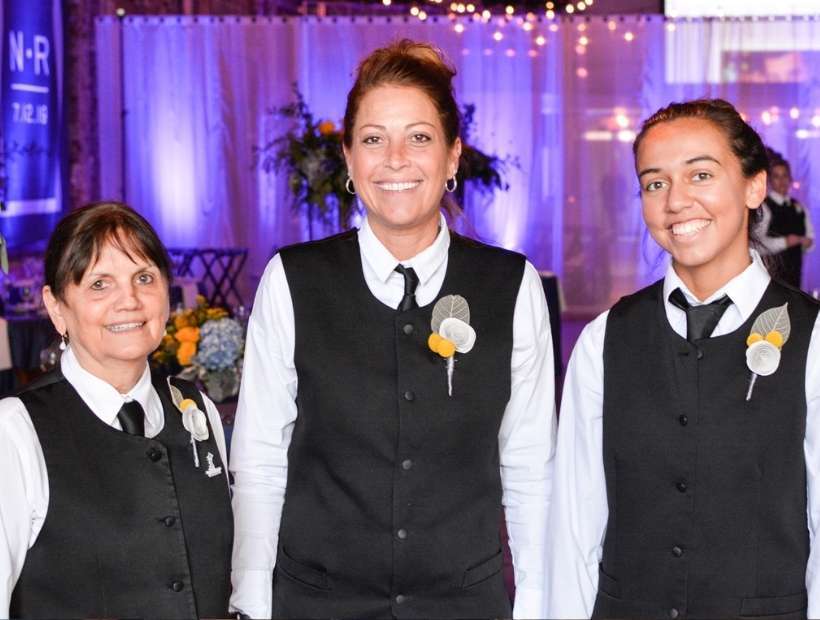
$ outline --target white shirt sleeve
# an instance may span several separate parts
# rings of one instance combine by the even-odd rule
[[[499,445],[503,501],[515,575],[516,591],[513,618],[546,618],[544,604],[545,552],[549,502],[556,428],[553,348],[548,311],[540,278],[531,264],[527,261],[515,307],[513,325],[513,349],[511,359],[511,396],[504,413],[499,435]]]
[[[801,205],[804,215],[805,227],[806,231],[805,236],[813,241],[812,243],[806,251],[812,251],[815,246],[815,233],[809,209],[805,205]]]
[[[773,237],[768,235],[768,231],[771,223],[772,215],[771,210],[764,201],[759,208],[761,211],[761,219],[755,226],[755,236],[758,241],[757,248],[761,255],[770,255],[780,253],[788,248],[786,238],[784,237]]]
[[[48,487],[46,467],[39,440],[30,418],[22,402],[17,398],[0,399],[0,618],[8,618],[11,596],[22,570],[28,550],[35,542],[44,522],[48,503]]]
[[[563,389],[550,516],[550,534],[547,553],[546,618],[591,618],[598,585],[598,569],[608,517],[608,508],[603,457],[603,347],[608,311],[585,327],[571,356]]]
[[[807,505],[810,542],[810,552],[806,574],[806,583],[808,594],[808,609],[807,613],[809,618],[820,618],[820,314],[813,329],[807,358],[806,379],[807,419],[804,447],[807,475]]]
[[[233,501],[235,537],[232,561],[232,584],[231,609],[256,618],[270,618],[272,610],[272,574],[276,559],[279,529],[287,479],[287,454],[297,414],[295,400],[297,392],[297,376],[294,362],[295,328],[292,301],[280,255],[276,255],[269,264],[262,278],[249,322],[241,387],[235,428],[233,433],[230,468],[234,477]]]

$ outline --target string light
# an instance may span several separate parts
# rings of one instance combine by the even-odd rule
[[[507,5],[505,9],[505,13],[510,16],[512,16],[514,13],[515,8],[511,5]]]
[[[463,33],[465,28],[463,24],[460,23],[456,23],[454,27],[454,31],[457,33]]]
[[[552,20],[555,18],[555,12],[551,9],[550,9],[546,11],[546,15],[547,19]]]
[[[589,44],[589,40],[587,36],[581,36],[578,41],[578,43],[582,46],[586,46]]]
[[[567,4],[565,8],[565,11],[569,14],[570,14],[574,13],[575,9],[575,7],[571,4]]]
[[[584,67],[580,67],[576,70],[576,74],[579,78],[584,79],[588,76],[588,70]]]
[[[614,20],[610,20],[609,22],[608,20],[607,26],[610,31],[612,31],[616,30],[617,26],[617,24]]]
[[[492,36],[495,41],[500,42],[503,38],[503,34],[499,31],[495,31]]]
[[[800,115],[800,110],[796,107],[792,107],[789,112],[789,115],[791,119],[796,120],[798,119]]]
[[[536,44],[539,46],[544,46],[546,42],[546,38],[542,35],[538,35],[535,40]]]
[[[382,4],[387,7],[391,6],[392,2],[392,0],[382,0]]]
[[[411,15],[416,16],[420,15],[419,14],[419,8],[416,6],[412,6],[410,10]]]
[[[624,39],[628,42],[630,42],[634,40],[634,34],[630,31],[629,31],[624,34]]]

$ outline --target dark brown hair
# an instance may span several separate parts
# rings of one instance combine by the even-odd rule
[[[64,301],[63,294],[69,283],[79,284],[88,268],[95,263],[104,244],[110,243],[131,258],[131,253],[155,264],[167,282],[171,282],[171,264],[167,251],[151,225],[139,214],[127,205],[116,202],[100,202],[87,205],[70,213],[58,223],[50,238],[45,255],[45,281],[56,298]]]
[[[440,51],[429,44],[416,42],[408,39],[402,39],[383,48],[377,49],[364,59],[358,67],[356,81],[348,95],[344,119],[343,138],[345,146],[351,148],[355,121],[362,98],[373,89],[385,85],[415,87],[424,92],[431,100],[437,109],[448,145],[454,144],[460,133],[460,114],[455,99],[452,86],[452,79],[456,73],[455,69],[444,60]]]
[[[705,120],[711,123],[725,135],[731,150],[738,159],[744,177],[750,178],[760,172],[769,170],[769,159],[766,147],[758,134],[741,116],[732,104],[722,99],[698,99],[685,102],[671,104],[657,111],[645,120],[633,144],[633,153],[636,160],[640,144],[650,129],[659,124],[685,118],[696,118]],[[762,216],[760,209],[753,209],[749,215],[748,231],[751,242],[758,243],[753,230]]]

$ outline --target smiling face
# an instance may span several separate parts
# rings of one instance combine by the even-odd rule
[[[697,118],[682,118],[671,121],[662,122],[649,129],[638,147],[636,162],[640,182],[644,218],[650,233],[657,243],[670,253],[676,272],[692,291],[703,299],[742,271],[750,263],[748,228],[749,209],[757,208],[765,196],[766,172],[760,172],[749,178],[743,176],[739,159],[732,151],[724,133],[712,122]]]
[[[438,226],[440,204],[446,181],[456,173],[462,143],[457,138],[453,145],[448,145],[438,112],[432,100],[418,88],[385,85],[375,88],[362,97],[354,125],[351,147],[344,149],[348,170],[357,194],[367,210],[368,220],[375,234],[384,242],[396,235],[418,234],[432,242]]]
[[[129,256],[109,241],[101,246],[96,262],[91,263],[79,283],[70,282],[65,288],[60,299],[56,298],[48,287],[44,287],[44,300],[53,323],[60,334],[68,333],[72,349],[81,365],[89,372],[116,385],[109,377],[130,370],[138,376],[144,369],[147,357],[159,344],[163,336],[169,313],[168,282],[154,263],[140,256],[134,248],[128,248]]]

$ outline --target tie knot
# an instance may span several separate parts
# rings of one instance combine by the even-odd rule
[[[138,401],[132,400],[133,401],[124,402],[117,416],[124,432],[133,435],[144,436],[144,421],[145,417],[143,409]]]
[[[693,342],[710,336],[728,307],[733,303],[730,297],[726,295],[708,304],[696,305],[691,305],[680,288],[676,288],[669,296],[669,302],[686,312],[687,324],[687,341]]]
[[[404,279],[404,295],[401,301],[398,310],[405,311],[418,307],[415,297],[415,293],[419,279],[413,268],[398,264],[395,271],[403,275]]]

